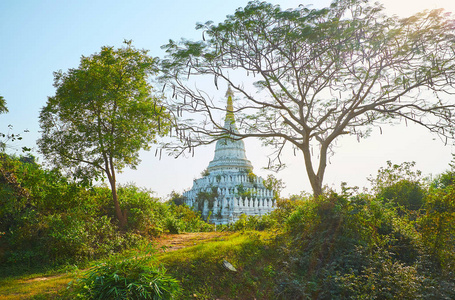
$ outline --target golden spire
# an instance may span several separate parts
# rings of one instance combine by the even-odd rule
[[[225,120],[226,124],[228,122],[231,124],[235,124],[234,110],[233,105],[233,101],[232,96],[233,98],[233,93],[230,86],[229,85],[227,92],[226,91],[227,101],[226,116]]]

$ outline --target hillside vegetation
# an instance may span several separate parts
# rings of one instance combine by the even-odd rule
[[[30,157],[17,158],[3,155],[1,159],[0,192],[2,196],[0,239],[1,278],[0,299],[15,299],[11,287],[20,286],[18,282],[46,274],[48,288],[42,287],[38,280],[31,282],[33,299],[173,299],[308,299],[455,299],[455,175],[449,171],[432,180],[423,179],[412,163],[394,165],[390,163],[371,179],[373,191],[360,193],[357,189],[342,186],[341,192],[327,190],[320,198],[297,196],[280,200],[274,213],[261,217],[244,217],[229,226],[216,226],[219,233],[211,239],[187,242],[182,250],[168,248],[148,244],[153,240],[169,233],[197,231],[213,231],[214,227],[202,221],[199,215],[186,207],[158,201],[146,191],[130,185],[119,189],[121,203],[129,215],[127,228],[120,230],[111,207],[107,188],[78,185],[69,181],[57,172],[44,170]],[[232,264],[236,271],[226,269],[225,262]],[[71,281],[70,289],[65,287]]]
[[[133,185],[119,186],[118,191],[120,206],[128,213],[128,223],[121,229],[115,217],[114,207],[111,202],[111,192],[109,188],[101,186],[84,185],[72,182],[54,170],[46,170],[36,163],[33,157],[14,157],[0,153],[0,257],[1,273],[7,275],[20,274],[34,269],[51,268],[64,265],[81,264],[132,248],[139,247],[149,242],[150,238],[156,237],[165,232],[173,233],[210,230],[212,226],[204,222],[197,213],[183,206],[169,205],[152,196],[151,192]]]

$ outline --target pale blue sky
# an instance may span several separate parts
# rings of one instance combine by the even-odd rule
[[[166,1],[146,0],[132,0],[126,1],[106,0],[0,0],[0,93],[6,100],[10,113],[0,116],[0,132],[6,132],[8,124],[12,124],[16,133],[28,128],[29,133],[23,134],[24,140],[15,144],[17,148],[24,146],[34,148],[33,153],[37,154],[35,142],[39,135],[38,116],[48,97],[54,94],[53,81],[53,72],[78,67],[81,55],[87,56],[99,51],[102,45],[119,47],[124,39],[131,39],[136,47],[150,50],[151,56],[163,56],[163,51],[159,48],[170,39],[178,40],[183,37],[189,39],[200,39],[200,33],[194,29],[195,23],[210,20],[221,22],[226,15],[234,13],[235,9],[246,5],[248,1],[234,0],[191,0],[170,0]],[[383,135],[376,134],[359,144],[353,139],[342,140],[328,168],[326,179],[327,184],[337,187],[342,180],[354,185],[364,185],[366,176],[373,173],[389,159],[397,163],[414,160],[423,172],[436,174],[445,170],[451,158],[451,152],[455,152],[452,146],[444,147],[442,142],[422,130],[396,127],[391,129],[385,128]],[[191,187],[193,179],[197,177],[213,157],[214,145],[196,151],[195,158],[176,159],[165,157],[160,161],[154,157],[154,150],[141,155],[143,162],[136,171],[125,171],[119,179],[123,182],[135,182],[139,185],[156,191],[159,196],[165,196],[173,190],[180,192]],[[289,168],[275,175],[288,183],[285,193],[297,193],[302,190],[310,191],[301,158],[288,156]],[[406,15],[425,8],[434,8],[442,6],[454,12],[455,4],[450,0],[428,1],[401,1],[383,0],[391,13]],[[267,163],[266,150],[262,150],[256,141],[246,141],[248,158],[252,161],[256,173],[264,177],[269,173],[261,169]],[[270,2],[280,4],[282,8],[295,7],[300,3],[326,7],[330,1],[275,0]]]

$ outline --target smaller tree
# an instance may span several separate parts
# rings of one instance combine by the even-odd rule
[[[379,168],[377,178],[368,178],[372,185],[377,197],[392,203],[403,207],[408,210],[418,210],[423,206],[426,194],[426,189],[422,182],[421,171],[419,170],[414,171],[415,162],[405,162],[399,165],[394,163],[393,165],[391,161],[387,161],[387,168]]]
[[[122,228],[127,222],[126,212],[122,211],[119,204],[116,187],[116,173],[128,166],[134,169],[140,161],[138,153],[141,149],[150,150],[150,143],[155,143],[158,134],[165,134],[168,129],[168,114],[161,104],[161,99],[151,95],[151,86],[147,79],[155,70],[155,60],[144,50],[137,50],[131,45],[131,41],[125,41],[125,46],[118,49],[111,47],[102,47],[101,52],[88,57],[82,56],[80,66],[65,73],[61,71],[54,73],[54,85],[57,90],[55,96],[49,97],[46,105],[40,113],[40,125],[42,129],[42,137],[37,141],[41,152],[54,166],[65,169],[76,179],[81,179],[87,182],[99,178],[107,178],[111,188],[116,214]]]
[[[170,200],[169,198],[168,204],[169,203],[177,205],[184,205],[185,203],[185,199],[183,195],[182,194],[175,191],[172,191],[169,196]]]
[[[277,179],[274,175],[270,174],[269,174],[264,182],[264,185],[267,189],[275,191],[274,192],[274,197],[279,200],[281,191],[286,187],[282,179]]]

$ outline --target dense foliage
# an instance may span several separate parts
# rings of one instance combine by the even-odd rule
[[[120,186],[118,191],[121,208],[126,211],[129,217],[125,228],[120,229],[116,218],[109,188],[105,187],[85,186],[70,181],[57,171],[44,169],[30,156],[19,158],[1,154],[0,159],[0,264],[9,272],[44,265],[50,266],[65,263],[78,263],[104,256],[149,242],[150,238],[157,236],[164,232],[211,231],[211,226],[204,222],[199,215],[186,207],[166,204],[151,196],[150,192],[132,185]]]
[[[358,193],[356,188],[349,188],[343,185],[341,193],[327,191],[319,198],[294,196],[292,200],[279,200],[275,211],[265,216],[243,216],[235,223],[221,227],[225,230],[245,232],[255,230],[276,233],[273,245],[266,241],[259,242],[254,255],[262,255],[264,270],[258,270],[257,262],[250,264],[253,258],[241,256],[236,266],[247,272],[274,274],[273,279],[266,275],[256,278],[274,292],[265,299],[453,299],[455,295],[455,204],[454,171],[448,171],[431,181],[422,177],[420,171],[414,171],[414,163],[393,164],[389,161],[386,167],[379,170],[376,178],[369,179],[373,185],[372,193]],[[210,296],[217,297],[221,291],[213,286]],[[247,297],[256,297],[261,293],[257,290],[250,293]]]
[[[117,293],[118,297],[145,298],[161,293],[162,299],[178,293],[182,297],[241,299],[251,298],[266,299],[449,299],[455,298],[455,200],[454,171],[448,171],[432,180],[423,179],[412,163],[397,165],[390,163],[371,181],[374,185],[371,193],[358,193],[357,189],[344,186],[339,194],[329,190],[317,198],[310,196],[296,196],[278,201],[276,210],[266,216],[243,216],[236,223],[217,227],[217,231],[236,231],[231,237],[223,236],[217,241],[170,253],[161,258],[159,268],[147,251],[131,258],[111,258],[82,273],[82,277],[72,285],[67,297],[105,297],[106,293]],[[198,214],[183,205],[165,204],[150,196],[149,192],[131,185],[118,188],[121,204],[130,216],[125,230],[119,229],[109,197],[111,191],[104,187],[83,186],[69,181],[56,171],[44,170],[30,157],[12,157],[2,154],[0,162],[1,223],[0,256],[4,273],[22,267],[82,262],[148,243],[149,238],[164,232],[177,233],[187,231],[212,230],[211,226],[201,220]],[[239,271],[231,274],[221,264],[226,259]]]
[[[276,211],[264,216],[243,216],[234,223],[216,229],[239,232],[228,239],[171,256],[164,261],[170,273],[182,282],[184,294],[187,298],[194,296],[205,299],[378,299],[453,299],[455,295],[455,225],[455,191],[452,171],[446,172],[430,182],[420,177],[420,173],[412,170],[413,163],[397,165],[389,163],[387,167],[379,170],[372,193],[359,193],[354,189],[344,186],[340,194],[329,190],[318,198],[294,196],[292,200],[278,200]],[[230,274],[221,267],[222,259],[227,259],[238,269],[238,274]],[[414,197],[409,197],[416,188],[419,192],[419,208],[408,205]],[[412,184],[397,184],[401,182],[411,182]]]

